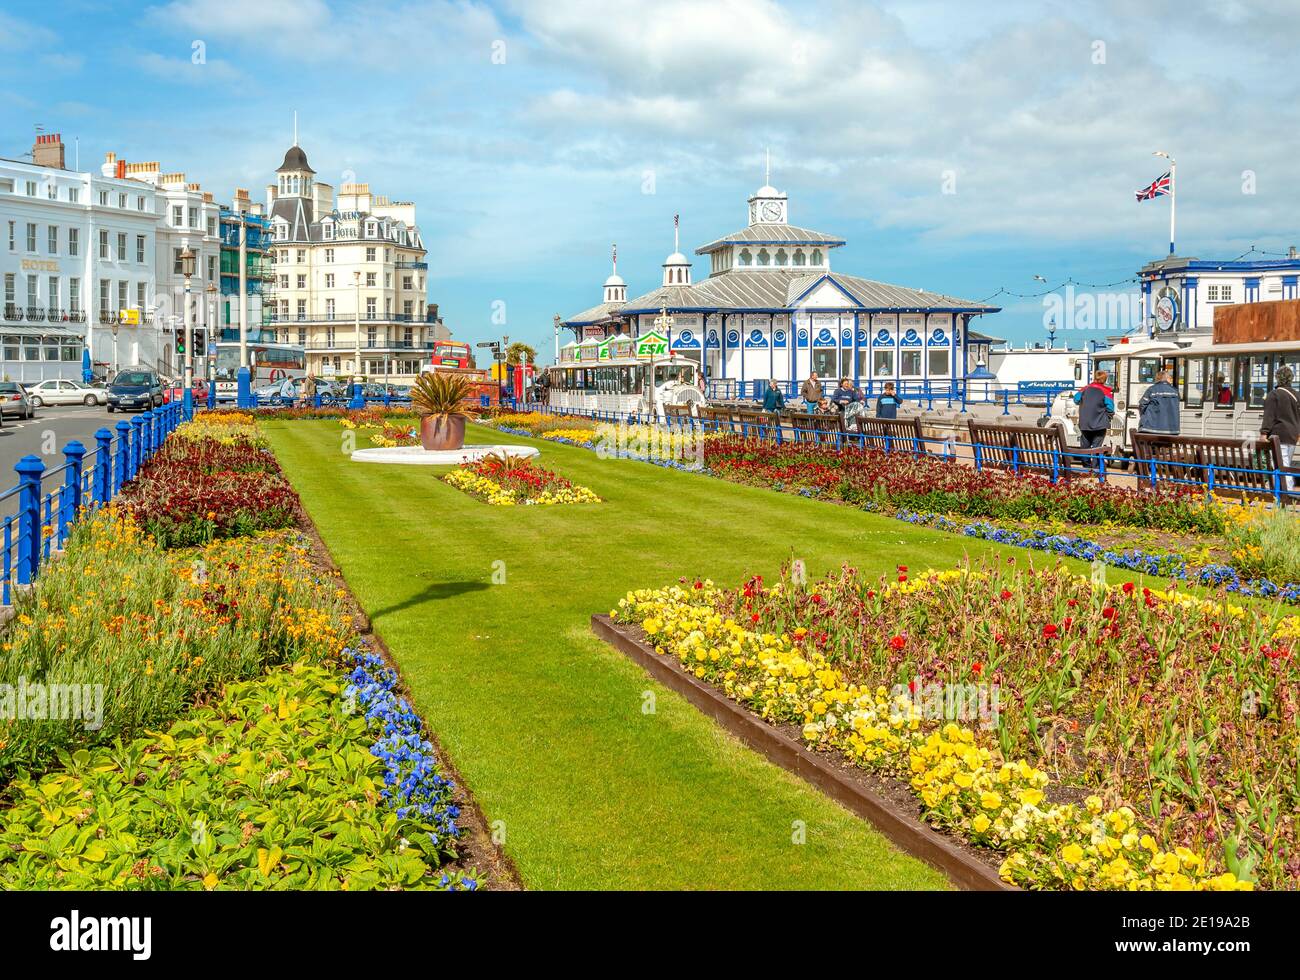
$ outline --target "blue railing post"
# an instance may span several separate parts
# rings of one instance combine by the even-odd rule
[[[115,426],[118,436],[118,444],[116,456],[116,471],[111,497],[127,482],[131,475],[130,469],[131,443],[130,435],[131,431],[131,424],[125,420],[119,420]]]
[[[64,492],[61,500],[59,537],[60,545],[66,538],[69,526],[77,519],[81,507],[83,462],[86,451],[84,445],[80,442],[75,440],[68,443],[63,450],[66,463]]]
[[[18,515],[19,531],[18,578],[19,584],[30,584],[35,578],[39,569],[41,538],[41,478],[46,466],[36,455],[26,455],[14,466],[19,478]]]
[[[5,516],[3,523],[3,591],[2,600],[4,605],[11,605],[10,590],[13,572],[12,565],[13,558],[12,551],[12,524],[14,519],[10,516]]]
[[[153,431],[154,425],[154,410],[151,409],[142,414],[141,419],[142,424],[140,433],[141,441],[140,451],[142,462],[147,461],[153,454],[156,448]]]
[[[106,428],[101,428],[95,434],[97,445],[95,463],[93,498],[95,505],[105,505],[112,496],[112,432]]]
[[[1106,481],[1106,455],[1103,448],[1103,452],[1099,456],[1099,468],[1098,473],[1099,479],[1099,483],[1104,484]]]
[[[139,470],[147,458],[144,453],[144,429],[145,421],[142,415],[137,415],[131,419],[132,436],[131,441],[132,452],[130,473],[133,477]]]
[[[1003,403],[1004,401],[1003,415],[1010,415],[1009,406],[1009,390],[1005,388],[1003,390]]]

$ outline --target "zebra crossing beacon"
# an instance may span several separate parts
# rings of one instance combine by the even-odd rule
[[[694,254],[709,257],[709,276],[693,282],[692,263],[676,247],[663,263],[660,286],[628,299],[628,286],[615,267],[604,285],[601,303],[561,321],[560,327],[572,332],[572,340],[556,353],[559,366],[585,365],[594,345],[617,337],[633,341],[659,331],[669,363],[690,364],[704,376],[704,390],[713,398],[761,398],[768,379],[776,379],[788,397],[794,397],[799,382],[815,370],[822,379],[847,377],[870,395],[890,380],[904,397],[925,393],[961,397],[968,378],[988,356],[987,339],[971,329],[972,319],[999,312],[1000,308],[920,289],[892,285],[832,270],[831,253],[847,243],[840,237],[790,223],[788,195],[767,184],[748,198],[748,225],[698,247]],[[569,382],[582,385],[586,379],[574,375]],[[667,318],[672,322],[666,329],[655,324]]]

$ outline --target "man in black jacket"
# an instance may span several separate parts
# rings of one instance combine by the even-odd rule
[[[1264,436],[1276,436],[1281,446],[1283,467],[1291,467],[1296,444],[1300,439],[1300,400],[1292,389],[1293,371],[1288,365],[1278,367],[1275,377],[1276,385],[1264,401],[1261,431]],[[1287,476],[1287,488],[1292,491],[1295,487],[1294,477]]]

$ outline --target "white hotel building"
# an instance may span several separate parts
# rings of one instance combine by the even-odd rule
[[[674,355],[701,363],[713,394],[757,397],[768,377],[778,379],[791,392],[814,369],[823,380],[847,376],[864,388],[877,390],[888,379],[910,390],[955,391],[987,354],[988,340],[970,329],[971,319],[1000,309],[924,290],[891,285],[831,270],[831,252],[846,243],[835,236],[789,224],[787,195],[766,185],[749,198],[749,223],[745,228],[698,247],[695,254],[710,257],[710,276],[694,283],[690,261],[678,250],[665,259],[661,286],[631,299],[617,271],[606,280],[602,302],[560,323],[575,332],[573,341],[557,354],[557,363],[571,359],[578,341],[626,333],[634,337],[651,331],[665,311],[672,320],[667,339]]]
[[[3,280],[3,322],[0,326],[0,369],[9,380],[32,381],[82,377],[83,350],[90,350],[93,372],[100,377],[131,365],[145,365],[171,376],[180,372],[175,340],[183,328],[184,283],[178,256],[188,245],[198,256],[191,286],[191,323],[201,331],[211,312],[205,287],[219,280],[218,205],[197,184],[187,183],[183,174],[164,174],[157,163],[130,164],[109,153],[99,174],[65,170],[64,147],[57,133],[38,136],[31,163],[0,159],[0,276]]]
[[[276,288],[271,324],[282,340],[305,347],[308,371],[317,376],[347,379],[358,373],[357,353],[360,349],[360,373],[368,379],[406,380],[415,377],[430,358],[434,342],[451,336],[427,300],[428,267],[414,203],[393,201],[373,193],[367,183],[344,183],[336,195],[332,186],[317,180],[304,152],[297,144],[290,147],[277,171],[277,183],[267,187],[267,204]]]

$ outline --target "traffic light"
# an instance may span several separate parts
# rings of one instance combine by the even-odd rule
[[[185,344],[183,335],[178,332],[175,338],[175,350],[177,354],[185,354]]]

